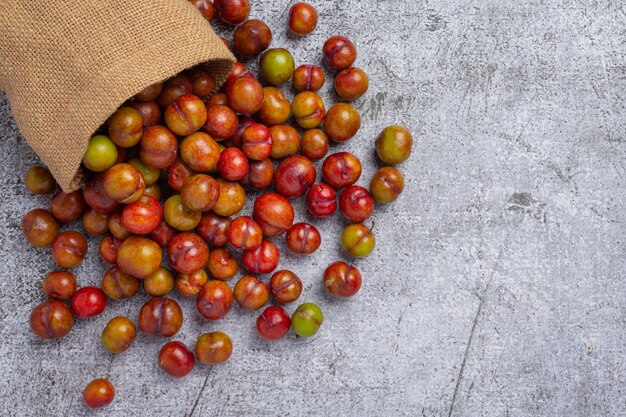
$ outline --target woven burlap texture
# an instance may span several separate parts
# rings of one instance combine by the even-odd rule
[[[51,171],[64,191],[75,190],[80,184],[79,167],[90,136],[123,102],[147,86],[170,77],[184,69],[200,63],[215,77],[218,85],[223,83],[235,59],[199,12],[186,0],[131,1],[125,0],[51,0],[45,2],[28,0],[0,0],[0,89],[6,91],[17,124],[23,136]]]

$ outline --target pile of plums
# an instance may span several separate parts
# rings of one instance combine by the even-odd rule
[[[284,48],[269,49],[273,33],[263,21],[249,18],[249,0],[191,0],[209,21],[215,13],[227,24],[238,25],[233,34],[234,52],[249,59],[261,53],[258,66],[262,79],[258,81],[241,61],[236,63],[219,93],[214,78],[200,67],[189,69],[167,80],[147,87],[118,109],[89,142],[83,161],[86,177],[82,190],[55,193],[48,209],[35,209],[26,214],[21,225],[27,241],[35,247],[48,247],[58,268],[43,279],[43,291],[49,299],[33,309],[29,322],[33,332],[43,339],[59,339],[71,331],[75,318],[84,319],[103,313],[108,298],[118,300],[135,296],[141,289],[153,297],[140,308],[136,322],[143,333],[169,338],[177,334],[183,322],[183,311],[177,302],[166,295],[175,288],[184,297],[195,297],[198,313],[208,320],[219,320],[230,311],[234,299],[241,308],[260,310],[272,299],[275,304],[264,309],[255,323],[260,336],[268,340],[279,340],[292,329],[297,336],[310,337],[319,330],[324,317],[318,305],[307,302],[299,305],[291,316],[279,305],[297,301],[302,293],[302,281],[294,271],[278,270],[280,253],[272,239],[284,235],[289,251],[304,255],[315,252],[321,245],[321,234],[312,223],[296,223],[291,200],[304,197],[310,214],[320,218],[332,216],[338,209],[351,222],[340,236],[341,245],[352,257],[366,257],[376,246],[372,228],[364,224],[372,214],[376,203],[392,203],[404,189],[403,175],[394,166],[409,158],[413,140],[409,131],[399,125],[384,128],[375,142],[375,151],[386,165],[372,176],[369,189],[355,184],[361,177],[361,160],[345,150],[328,155],[330,141],[341,143],[353,139],[362,124],[359,112],[348,102],[361,96],[368,90],[368,76],[355,66],[357,47],[345,36],[333,36],[322,46],[323,60],[334,76],[335,90],[343,100],[327,109],[318,93],[327,76],[320,66],[308,64],[295,67],[293,55]],[[208,365],[223,363],[232,355],[232,339],[222,331],[199,335],[193,351],[179,341],[169,341],[161,348],[158,359],[161,369],[175,377],[187,376],[197,360]],[[77,289],[77,279],[70,269],[80,264],[87,253],[87,239],[78,231],[62,230],[62,225],[80,219],[87,234],[101,236],[99,252],[103,261],[111,265],[102,278],[100,287],[86,286]],[[358,269],[341,260],[330,264],[322,275],[324,285],[333,296],[350,297],[359,291],[363,279]],[[137,337],[136,323],[126,317],[115,317],[103,328],[102,343],[112,354],[126,351]],[[296,35],[305,35],[316,29],[318,12],[308,3],[296,3],[289,12],[289,29]],[[85,404],[95,408],[112,402],[114,386],[105,379],[95,379],[84,389]],[[57,183],[46,168],[37,166],[28,170],[24,184],[34,194],[54,193]],[[252,215],[241,215],[248,190],[264,192],[256,198]],[[291,80],[298,93],[290,103],[279,87]],[[240,264],[247,271],[232,288],[226,282],[236,274]],[[321,183],[312,161],[322,160]],[[268,283],[260,276],[272,274]]]

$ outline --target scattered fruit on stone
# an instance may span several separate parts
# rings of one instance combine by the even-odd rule
[[[144,195],[140,199],[125,206],[122,212],[121,219],[121,223],[126,230],[133,234],[148,234],[154,231],[162,221],[163,217],[163,211],[160,202],[154,198]]]
[[[102,182],[102,174],[97,175],[88,176],[85,182],[83,190],[83,197],[88,206],[99,212],[109,213],[113,213],[119,208],[120,204],[108,197],[104,190]]]
[[[221,92],[220,93],[216,93],[211,96],[207,99],[205,103],[207,107],[207,109],[209,109],[214,106],[219,105],[223,105],[227,106],[228,104],[227,98],[225,94],[226,93]],[[235,63],[235,66],[233,66],[233,71],[237,64],[244,65],[240,63]],[[207,123],[210,119],[208,114],[207,121]]]
[[[365,258],[376,247],[373,226],[362,224],[373,216],[377,203],[389,204],[397,199],[404,189],[404,176],[396,166],[410,158],[414,138],[405,127],[395,125],[384,128],[376,139],[359,132],[362,125],[372,121],[366,107],[346,103],[367,94],[370,79],[364,70],[355,66],[357,51],[353,41],[342,35],[332,36],[324,44],[320,55],[326,67],[301,62],[288,50],[272,43],[272,29],[260,19],[250,19],[250,0],[189,0],[209,22],[215,16],[231,26],[234,53],[246,62],[235,62],[228,74],[214,74],[208,64],[188,68],[166,80],[149,85],[119,107],[89,139],[82,162],[81,189],[59,190],[51,171],[38,165],[25,172],[24,185],[34,195],[52,194],[49,207],[30,210],[20,224],[32,252],[49,253],[60,269],[48,273],[42,280],[42,294],[49,298],[33,308],[30,318],[31,332],[43,339],[59,339],[71,331],[75,317],[84,319],[102,314],[110,298],[114,304],[139,295],[142,286],[149,299],[140,307],[136,324],[144,335],[138,335],[134,321],[122,316],[112,317],[105,326],[101,319],[81,320],[81,326],[103,324],[101,342],[107,351],[118,354],[132,348],[136,337],[172,337],[181,330],[185,314],[208,319],[211,330],[217,330],[235,301],[240,309],[263,311],[256,319],[256,330],[262,339],[279,340],[292,331],[298,338],[316,335],[324,319],[320,307],[309,302],[286,309],[267,303],[289,304],[315,293],[309,277],[298,272],[299,265],[320,266],[320,249],[332,222],[345,224],[339,243],[348,255]],[[200,334],[198,327],[193,351],[180,341],[167,341],[158,352],[158,364],[170,376],[180,378],[191,372],[197,360],[209,366],[226,362],[233,354],[233,340],[222,331]],[[319,273],[329,294],[342,298],[352,297],[361,289],[363,277],[357,267],[338,260]],[[317,28],[318,13],[310,3],[298,2],[291,6],[284,26],[301,41]],[[83,390],[86,405],[95,409],[113,401],[114,390],[109,380],[95,379]],[[88,255],[99,256],[107,267],[98,286],[88,286],[91,273],[84,265],[74,272],[64,270],[79,266]],[[363,166],[360,158],[373,150],[383,164],[371,178],[362,179]],[[335,94],[325,102],[319,94],[327,76],[334,81]],[[82,225],[92,244],[97,236],[98,254],[88,253],[88,240],[75,227]],[[190,304],[182,297],[195,297],[196,313],[189,312]],[[224,323],[247,317],[240,311]],[[167,297],[174,288],[181,303]],[[356,183],[369,180],[369,190]],[[351,140],[350,153],[343,142]]]
[[[162,116],[161,109],[159,105],[155,100],[147,101],[136,100],[129,103],[129,106],[135,109],[141,114],[143,127],[145,128],[159,124],[162,122]]]
[[[225,82],[225,86],[235,79],[242,77],[248,77],[255,78],[255,77],[245,64],[239,61],[234,63],[232,68],[227,77]],[[223,87],[224,93],[218,94],[208,100],[213,104],[213,100],[217,100],[218,103],[214,104],[221,104],[228,105],[228,98],[225,93],[225,89]]]
[[[103,261],[109,264],[116,264],[117,260],[117,254],[119,247],[122,243],[121,240],[111,235],[107,235],[102,238],[99,245],[99,253]]]
[[[220,177],[217,181],[220,188],[219,198],[218,199],[213,207],[213,212],[218,215],[228,217],[238,213],[243,207],[245,203],[246,197],[245,191],[241,185],[237,182],[226,180]]]
[[[104,235],[109,232],[109,228],[108,223],[110,215],[107,213],[101,213],[89,208],[84,213],[82,217],[82,221],[83,227],[88,234],[93,236],[100,235]]]
[[[192,94],[204,100],[208,96],[214,91],[215,87],[215,79],[210,75],[204,71],[198,68],[194,68],[189,72],[190,78],[192,82]]]
[[[168,198],[163,205],[163,216],[166,222],[175,229],[181,231],[188,231],[194,229],[200,222],[202,215],[200,211],[193,210],[184,203],[181,195],[179,193]]]
[[[170,240],[179,232],[171,226],[164,220],[162,220],[157,227],[147,236],[151,239],[161,247],[166,248]]]
[[[190,94],[186,94],[179,97],[166,108],[164,113],[165,123],[171,131],[180,136],[185,136],[197,131],[203,126],[206,121],[206,107],[201,98]]]
[[[245,177],[249,169],[249,161],[244,153],[238,148],[232,147],[228,147],[221,152],[217,167],[218,171],[223,178],[232,181],[238,181]],[[219,197],[219,185],[217,196]]]
[[[172,191],[180,192],[183,186],[185,181],[195,173],[188,164],[182,160],[183,159],[178,158],[167,168],[166,173],[167,184]]]
[[[141,91],[135,95],[135,98],[140,101],[149,101],[156,100],[162,92],[163,88],[163,83],[156,83],[146,87]]]
[[[132,235],[124,226],[121,219],[123,214],[120,212],[116,212],[108,215],[107,224],[107,228],[113,237],[123,240]],[[95,210],[90,208],[92,210],[96,213],[102,213]]]
[[[176,159],[178,152],[178,141],[174,133],[164,126],[156,125],[145,129],[141,138],[139,155],[142,161],[147,165],[153,168],[158,169],[168,168]]]

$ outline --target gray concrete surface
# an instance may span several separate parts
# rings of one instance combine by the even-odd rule
[[[363,127],[356,139],[335,149],[349,149],[364,159],[364,185],[377,167],[372,148],[375,136],[386,124],[404,123],[417,138],[412,158],[401,167],[407,176],[406,192],[396,204],[376,209],[377,249],[369,258],[355,262],[366,277],[362,291],[353,300],[333,300],[324,294],[320,273],[330,261],[342,257],[337,240],[342,223],[338,218],[315,222],[323,232],[324,247],[309,259],[285,255],[280,266],[293,269],[305,280],[304,300],[318,301],[325,313],[325,324],[313,339],[265,343],[254,334],[254,314],[235,309],[223,320],[212,324],[199,318],[191,300],[180,300],[186,314],[185,326],[175,338],[192,345],[200,332],[223,329],[234,338],[234,355],[227,364],[211,368],[198,365],[186,379],[172,380],[159,371],[155,358],[163,340],[141,336],[130,351],[115,357],[106,353],[97,340],[104,325],[114,315],[127,314],[134,319],[145,295],[127,302],[113,302],[101,317],[79,321],[70,335],[57,343],[37,340],[28,330],[29,311],[43,299],[39,281],[53,266],[47,251],[27,247],[18,226],[27,209],[47,206],[47,199],[28,195],[21,180],[26,169],[38,160],[18,136],[5,97],[0,98],[0,145],[4,160],[0,167],[0,276],[0,415],[5,416],[183,416],[626,416],[626,313],[624,179],[626,175],[626,10],[621,2],[604,1],[314,1],[320,12],[320,28],[309,38],[295,40],[284,33],[288,1],[255,2],[253,15],[268,20],[275,33],[274,45],[293,49],[298,63],[318,62],[321,45],[330,34],[349,35],[359,46],[358,64],[371,75],[371,91],[355,104],[363,113]],[[91,378],[108,376],[117,387],[116,401],[104,411],[88,412],[81,402],[81,390]],[[104,269],[92,239],[89,261],[76,269],[81,285],[98,283]],[[334,100],[329,82],[324,93],[327,104]],[[300,210],[298,220],[311,219]]]

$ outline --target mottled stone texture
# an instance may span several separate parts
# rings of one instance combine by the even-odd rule
[[[116,401],[105,410],[87,414],[103,416],[383,416],[601,416],[626,414],[626,313],[624,181],[626,174],[626,9],[619,1],[363,1],[314,1],[320,12],[320,28],[308,38],[296,39],[285,34],[288,1],[282,1],[254,2],[253,16],[266,19],[275,33],[273,45],[293,49],[297,63],[319,63],[322,42],[332,34],[351,36],[360,50],[357,64],[370,74],[370,92],[356,103],[363,116],[363,128],[355,139],[332,150],[351,150],[364,160],[363,185],[367,183],[377,164],[372,148],[376,134],[389,123],[404,123],[414,132],[416,142],[412,158],[401,167],[407,178],[405,193],[394,205],[378,207],[374,216],[378,247],[370,257],[356,262],[365,277],[363,289],[353,300],[333,300],[324,293],[320,273],[331,260],[342,258],[337,238],[344,221],[337,218],[315,222],[323,233],[323,249],[303,259],[285,253],[280,267],[295,269],[305,283],[303,300],[318,301],[327,319],[316,337],[303,341],[292,336],[274,344],[259,340],[254,329],[255,314],[235,308],[225,319],[211,324],[198,316],[191,300],[180,299],[187,320],[177,338],[192,346],[199,333],[222,329],[234,337],[234,355],[229,363],[211,368],[199,366],[184,380],[172,380],[158,370],[156,355],[164,340],[141,336],[130,351],[113,357],[98,342],[104,324],[119,313],[135,319],[145,294],[126,302],[113,302],[101,317],[79,321],[71,334],[60,342],[40,342],[28,330],[29,311],[44,298],[39,284],[53,265],[46,250],[27,247],[18,225],[27,209],[47,206],[47,199],[28,195],[21,180],[26,169],[38,160],[19,137],[5,98],[0,98],[1,193],[0,224],[0,416],[87,415],[80,395],[85,384],[93,378],[107,375],[117,387]],[[90,240],[89,261],[76,269],[80,285],[98,284],[105,267],[97,258],[96,240]],[[329,105],[334,98],[330,80],[324,88],[324,98]],[[297,220],[312,220],[300,210]]]

